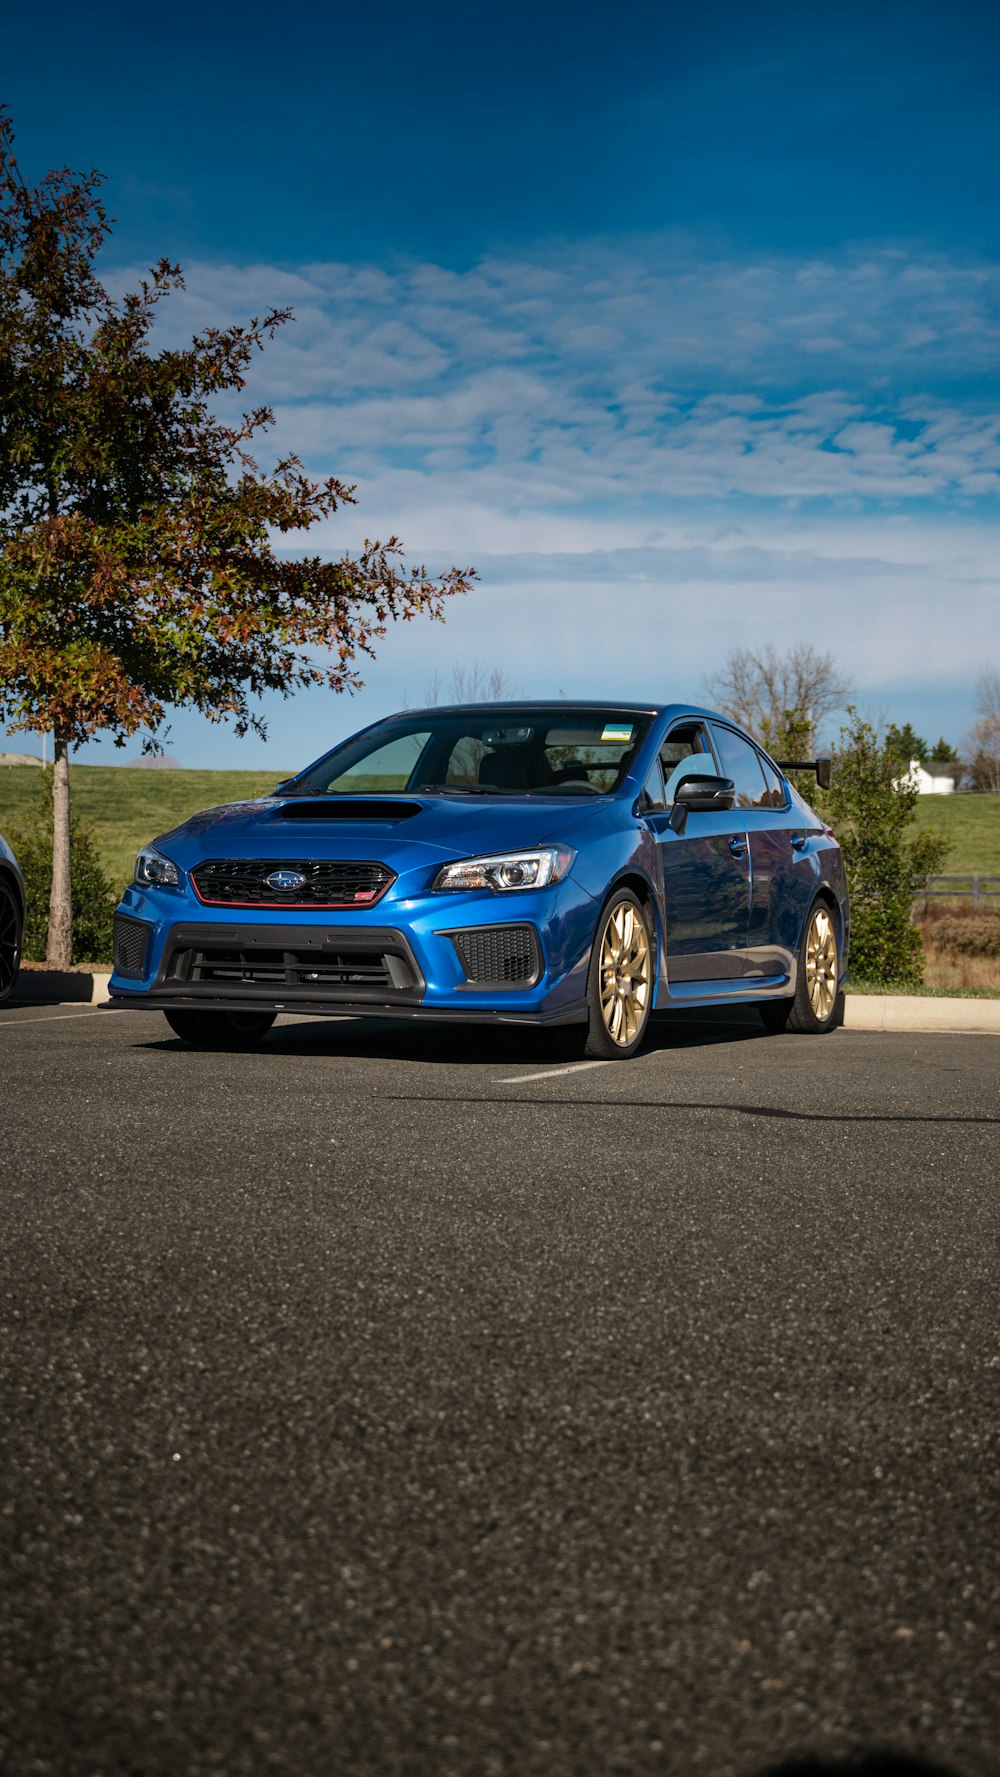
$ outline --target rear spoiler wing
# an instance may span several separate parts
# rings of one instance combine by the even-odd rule
[[[814,771],[817,783],[820,787],[826,789],[830,785],[832,769],[832,761],[828,756],[811,761],[775,761],[782,772],[797,771]]]

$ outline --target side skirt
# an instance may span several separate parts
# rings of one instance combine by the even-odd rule
[[[794,996],[796,981],[794,965],[791,973],[768,977],[741,977],[730,982],[720,981],[667,983],[660,1009],[685,1006],[735,1003],[788,998]]]

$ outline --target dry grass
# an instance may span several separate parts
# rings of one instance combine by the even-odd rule
[[[924,940],[925,958],[924,982],[927,987],[960,990],[980,989],[1000,993],[1000,910],[976,909],[969,903],[930,902],[916,912]]]

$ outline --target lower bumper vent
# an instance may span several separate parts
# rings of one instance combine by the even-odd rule
[[[485,985],[531,985],[540,974],[540,958],[533,928],[529,926],[511,926],[473,929],[451,934],[468,981]]]
[[[151,927],[147,924],[116,913],[113,918],[113,958],[114,970],[120,977],[128,979],[143,979],[145,975],[149,936]]]
[[[412,991],[418,985],[414,973],[404,958],[377,950],[350,949],[344,952],[252,947],[210,947],[174,951],[166,979],[222,988],[252,986],[284,989],[305,988],[320,993],[325,989],[384,989],[391,992]]]

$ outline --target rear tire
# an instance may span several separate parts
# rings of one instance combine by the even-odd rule
[[[806,921],[798,957],[796,992],[793,997],[757,1003],[766,1030],[770,1033],[826,1034],[842,1026],[844,1018],[844,994],[839,985],[840,956],[836,915],[826,901],[820,900],[813,904]]]
[[[557,1034],[559,1050],[567,1058],[617,1061],[630,1059],[640,1048],[647,1027],[654,986],[654,943],[645,910],[634,894],[624,889],[613,894],[602,911],[591,956],[587,990],[588,1019],[583,1023],[563,1027]]]
[[[190,1046],[205,1050],[248,1050],[258,1045],[268,1033],[274,1023],[276,1014],[217,1011],[200,1011],[179,1010],[165,1012],[164,1016],[174,1033]]]

